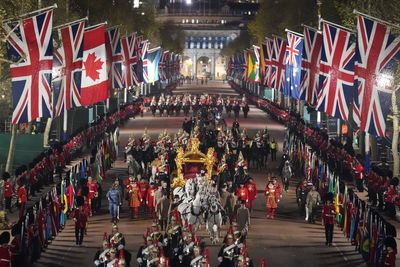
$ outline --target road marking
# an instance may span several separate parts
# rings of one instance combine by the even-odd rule
[[[348,259],[346,255],[337,247],[335,243],[333,243],[333,245],[336,249],[342,256],[345,261],[348,262]]]

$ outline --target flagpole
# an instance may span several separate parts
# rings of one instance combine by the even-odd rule
[[[34,14],[39,13],[53,9],[57,8],[58,7],[57,4],[54,4],[54,5],[39,9],[31,12],[25,13],[21,15],[20,15],[16,18],[12,18],[4,20],[3,19],[3,23],[8,23],[14,21],[18,21],[16,20],[23,19],[25,17],[27,17]]]
[[[68,116],[67,109],[64,109],[63,116],[63,141],[66,141],[68,138]]]
[[[331,25],[342,29],[347,31],[351,33],[355,33],[355,30],[348,28],[342,25],[337,24],[323,19],[321,17],[321,23],[325,23],[324,22]]]
[[[309,26],[305,24],[301,24],[301,26],[315,31],[320,32],[321,32],[321,30],[313,27],[311,26]]]
[[[400,25],[399,25],[385,21],[383,20],[369,15],[358,11],[359,10],[354,9],[353,12],[353,14],[360,15],[364,17],[368,18],[387,25],[395,28],[400,29]]]
[[[52,28],[54,29],[52,30],[57,30],[57,29],[65,27],[70,25],[73,24],[83,21],[87,21],[88,19],[87,15],[86,17],[70,22],[65,23],[57,26]]]
[[[86,27],[85,30],[89,30],[103,25],[107,25],[109,23],[106,21],[95,25]]]
[[[285,31],[286,32],[291,33],[300,37],[304,37],[304,35],[293,31],[286,28]]]

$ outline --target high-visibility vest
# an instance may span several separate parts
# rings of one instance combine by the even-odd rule
[[[274,150],[275,150],[277,145],[276,142],[271,142],[270,144],[270,148]]]

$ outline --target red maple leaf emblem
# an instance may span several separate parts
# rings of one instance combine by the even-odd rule
[[[100,74],[99,70],[101,70],[104,62],[101,61],[101,59],[96,57],[95,53],[90,53],[87,58],[85,62],[83,62],[85,69],[86,73],[86,77],[90,77],[93,81],[100,78],[99,76]]]

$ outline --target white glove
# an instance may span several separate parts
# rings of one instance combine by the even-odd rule
[[[99,260],[95,260],[94,263],[97,267],[100,263],[100,261]]]
[[[143,261],[142,258],[139,257],[138,259],[137,257],[137,261],[140,265]]]
[[[223,261],[223,258],[222,257],[218,257],[218,261],[221,262]]]

